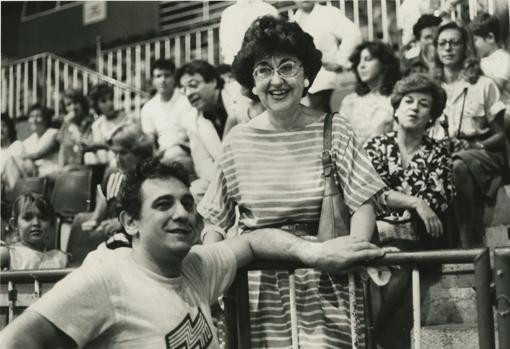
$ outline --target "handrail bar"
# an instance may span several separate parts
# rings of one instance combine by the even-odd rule
[[[155,38],[148,39],[143,41],[138,41],[135,43],[131,43],[113,47],[114,48],[102,49],[100,54],[106,54],[112,52],[114,52],[128,48],[138,46],[142,46],[153,43],[170,39],[187,35],[187,34],[191,34],[212,29],[215,29],[219,27],[219,23],[215,23],[191,29],[184,31],[180,31],[179,33],[172,35],[162,35]]]
[[[145,96],[149,95],[147,92],[127,84],[119,81],[106,75],[84,66],[71,61],[67,59],[57,55],[49,52],[45,52],[33,56],[2,64],[5,68],[29,61],[38,60],[36,59],[51,57],[56,60],[58,60],[65,64],[67,64],[72,67],[83,71],[90,75],[95,76],[104,81],[116,86],[120,88],[126,89],[131,91]]]
[[[388,252],[383,257],[364,263],[365,266],[377,266],[401,264],[411,264],[430,265],[439,264],[462,263],[474,263],[486,250],[480,247],[480,249],[458,250],[438,250],[430,251],[408,252]],[[310,267],[298,262],[279,262],[263,260],[258,260],[241,269],[242,270],[266,270],[270,269],[285,270],[290,270]]]
[[[0,284],[7,284],[10,282],[31,282],[37,280],[41,282],[45,282],[54,281],[61,279],[75,270],[75,268],[65,268],[61,269],[50,269],[28,270],[8,270],[0,272]]]

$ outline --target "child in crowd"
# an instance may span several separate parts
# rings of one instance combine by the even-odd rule
[[[54,225],[55,216],[52,205],[41,195],[33,193],[20,195],[14,202],[10,222],[11,227],[18,235],[20,241],[4,246],[0,246],[0,265],[1,269],[7,268],[13,270],[36,269],[45,269],[64,268],[67,264],[67,255],[63,252],[57,249],[47,250],[47,241],[50,231]]]
[[[481,68],[484,74],[494,80],[500,91],[501,95],[501,100],[509,109],[510,105],[510,53],[503,49],[500,44],[501,35],[500,34],[500,24],[498,18],[487,13],[479,13],[470,24],[469,28],[473,34],[475,47],[478,55],[481,59]]]

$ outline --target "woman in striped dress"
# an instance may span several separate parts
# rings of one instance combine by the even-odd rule
[[[207,223],[202,235],[203,243],[209,243],[223,239],[227,230],[236,222],[236,206],[239,210],[239,233],[267,228],[287,230],[301,236],[316,236],[324,187],[321,159],[323,144],[323,124],[325,115],[299,104],[321,66],[321,54],[314,46],[312,37],[301,30],[297,24],[272,17],[261,17],[252,24],[245,37],[242,48],[234,61],[233,70],[237,80],[259,98],[266,111],[248,122],[234,127],[224,141],[223,153],[218,163],[218,171],[198,208]],[[352,348],[352,343],[348,297],[347,277],[327,275],[315,270],[295,271],[299,344],[300,348]],[[378,176],[345,118],[335,115],[333,119],[332,147],[346,203],[352,211],[351,234],[370,241],[375,223],[375,196],[384,188],[384,184]],[[251,348],[291,348],[291,340],[288,273],[279,271],[250,272],[249,278],[250,305]],[[355,325],[358,348],[364,347],[363,324],[361,320]],[[362,293],[358,287],[357,318],[362,318]]]

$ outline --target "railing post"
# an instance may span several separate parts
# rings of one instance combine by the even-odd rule
[[[99,73],[103,74],[104,72],[104,61],[102,51],[102,37],[98,35],[97,37],[96,35],[96,68]]]
[[[496,297],[495,308],[497,315],[499,346],[501,348],[510,348],[510,267],[510,247],[506,247],[504,248],[496,248],[494,251],[494,263],[495,277]]]
[[[495,349],[494,322],[490,290],[491,277],[490,258],[489,250],[487,247],[481,254],[476,257],[474,261],[475,273],[475,281],[477,296],[476,300],[477,302],[478,325],[479,347],[481,349]]]
[[[243,348],[250,348],[250,328],[249,311],[248,272],[245,270],[239,270],[231,286],[225,293],[224,297],[226,336],[226,346],[228,349]]]

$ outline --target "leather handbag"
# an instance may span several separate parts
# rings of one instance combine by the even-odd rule
[[[341,236],[349,235],[350,229],[350,214],[349,209],[345,203],[341,184],[337,172],[337,168],[334,159],[334,155],[332,151],[332,122],[333,114],[330,113],[325,116],[323,135],[324,140],[323,144],[322,161],[324,181],[324,191],[320,218],[317,237],[319,241],[323,241],[335,238]]]

